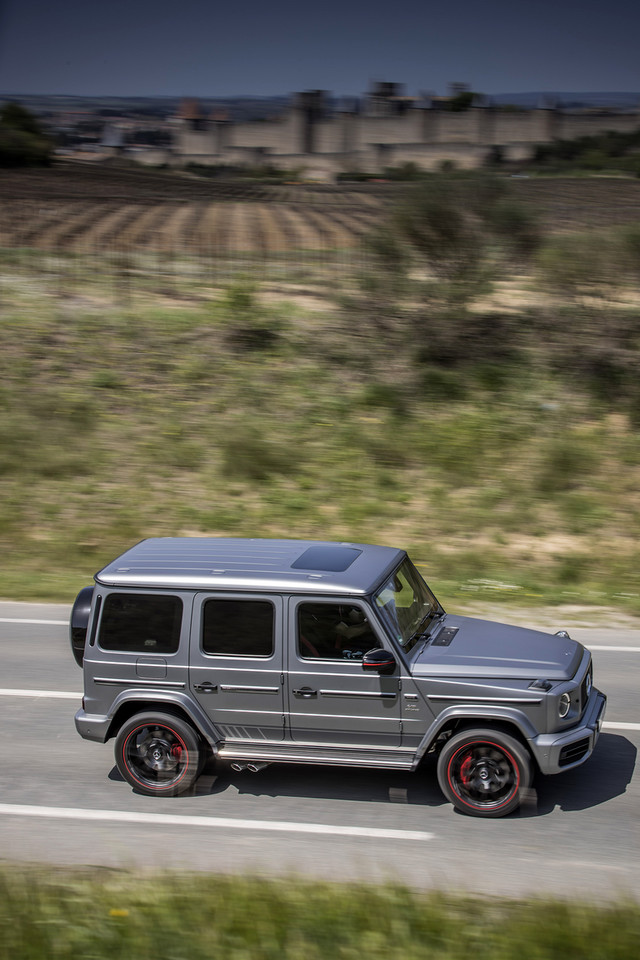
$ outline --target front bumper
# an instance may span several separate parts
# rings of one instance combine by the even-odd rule
[[[529,740],[530,749],[537,762],[541,772],[547,775],[560,773],[578,766],[587,760],[593,752],[600,733],[605,713],[607,700],[606,696],[594,688],[591,693],[587,706],[579,723],[562,733],[544,734]]]

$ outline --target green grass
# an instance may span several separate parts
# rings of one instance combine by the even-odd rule
[[[153,877],[117,872],[102,877],[89,871],[17,868],[6,866],[0,872],[0,959],[5,960],[119,960],[191,960],[219,957],[229,960],[359,960],[466,960],[471,956],[480,960],[565,960],[566,956],[596,960],[626,960],[636,954],[640,933],[640,907],[630,902],[608,906],[543,900],[525,901],[489,900],[430,892],[417,893],[398,886],[347,885],[183,874]]]
[[[354,282],[341,262],[308,261],[305,282],[325,292],[328,309],[313,313],[281,284],[282,300],[264,297],[277,263],[265,269],[266,281],[247,283],[241,270],[223,282],[197,261],[172,275],[168,293],[142,262],[123,305],[107,263],[60,257],[54,273],[49,256],[13,257],[0,271],[0,543],[5,561],[0,570],[0,597],[70,601],[104,563],[143,537],[162,535],[286,536],[368,541],[408,547],[444,601],[486,598],[550,603],[576,599],[619,603],[640,611],[636,572],[640,559],[640,440],[627,400],[607,403],[570,378],[535,359],[447,366],[428,365],[405,334],[396,349],[341,305],[340,295]],[[526,329],[525,316],[512,330]]]

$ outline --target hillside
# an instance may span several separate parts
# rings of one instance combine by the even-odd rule
[[[143,536],[187,534],[314,537],[382,542],[410,547],[446,602],[522,597],[522,602],[583,601],[640,608],[637,586],[640,472],[638,345],[640,341],[640,275],[633,232],[619,232],[623,216],[640,222],[640,184],[628,180],[515,180],[489,231],[465,206],[458,241],[466,259],[444,262],[448,274],[424,251],[402,261],[383,243],[365,250],[348,226],[342,202],[360,203],[360,232],[382,224],[396,188],[392,185],[327,190],[295,185],[254,187],[270,198],[254,202],[211,200],[236,218],[215,256],[186,242],[205,191],[225,186],[174,176],[117,170],[99,181],[100,199],[91,198],[92,168],[83,176],[61,171],[21,178],[22,198],[2,202],[4,247],[0,267],[0,406],[0,543],[8,559],[0,575],[0,596],[67,600],[108,559]],[[149,243],[119,249],[118,207],[109,208],[117,188],[139,198],[125,205],[144,216],[147,209],[190,211],[180,220],[165,220],[166,249]],[[298,232],[288,234],[288,250],[278,246],[239,253],[240,238],[253,238],[252,209],[298,211]],[[20,250],[9,242],[6,213],[13,202],[23,214]],[[515,202],[543,211],[537,234]],[[348,244],[326,233],[339,214]],[[38,198],[37,183],[59,193]]]

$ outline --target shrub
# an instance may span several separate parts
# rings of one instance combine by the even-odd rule
[[[393,223],[399,237],[409,244],[415,253],[422,258],[439,278],[449,280],[471,280],[476,274],[483,258],[483,245],[478,231],[469,217],[465,213],[454,192],[442,183],[435,185],[425,184],[411,193],[407,201],[396,211]]]
[[[517,258],[528,259],[539,247],[542,239],[539,221],[535,214],[522,204],[507,198],[502,198],[487,206],[484,216],[486,222],[493,232]]]
[[[244,422],[233,425],[224,434],[218,445],[222,456],[222,472],[227,477],[240,480],[263,481],[274,475],[290,476],[296,473],[297,467],[301,462],[301,453],[299,448],[293,449],[270,438],[264,430],[257,426]]]
[[[590,287],[612,285],[619,282],[623,270],[613,244],[604,243],[602,235],[592,233],[572,233],[550,239],[540,248],[536,261],[537,273],[543,284],[553,290],[566,295],[575,296]]]
[[[588,439],[569,433],[562,436],[551,438],[543,450],[543,457],[537,479],[537,489],[542,495],[550,497],[559,493],[572,490],[580,486],[582,482],[590,476],[596,466],[597,458],[593,443]]]
[[[383,179],[404,182],[419,181],[424,179],[430,175],[412,161],[407,161],[399,165],[385,168],[382,175]]]
[[[239,280],[228,288],[221,305],[225,322],[227,339],[231,346],[242,352],[253,352],[269,350],[276,346],[281,337],[284,327],[282,318],[257,304],[255,286]]]
[[[36,117],[19,104],[9,102],[0,107],[0,167],[24,167],[47,166],[51,163],[52,145],[44,134]]]

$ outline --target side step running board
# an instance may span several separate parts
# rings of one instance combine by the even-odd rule
[[[249,764],[256,765],[266,762],[295,762],[299,763],[362,767],[375,767],[392,769],[411,770],[415,759],[414,754],[405,753],[399,756],[395,755],[384,756],[360,753],[333,755],[316,754],[283,750],[263,749],[256,747],[226,744],[217,751],[217,756],[222,760],[244,761],[250,770]]]

